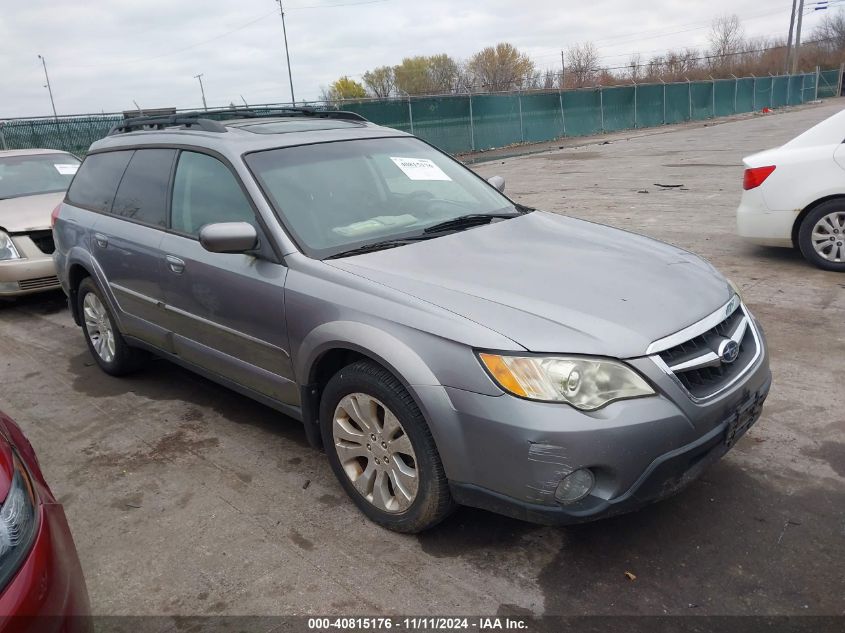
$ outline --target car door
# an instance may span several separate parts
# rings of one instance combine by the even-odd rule
[[[113,198],[93,225],[91,251],[116,303],[123,333],[164,349],[168,348],[167,329],[162,325],[164,295],[159,282],[162,264],[162,253],[159,249],[167,222],[167,198],[171,173],[176,151],[172,149],[140,149],[92,155],[86,161],[107,161],[111,164],[105,171],[111,174],[125,165]],[[102,187],[106,181],[102,180],[94,185]]]
[[[211,223],[245,221],[256,227],[260,240],[267,242],[250,200],[239,180],[225,163],[212,155],[186,150],[179,153],[173,180],[170,210],[170,231],[161,244],[164,288],[173,334],[174,351],[183,359],[277,401],[295,406],[299,404],[299,393],[294,380],[287,342],[284,299],[284,285],[287,269],[283,264],[249,254],[212,253],[205,250],[198,239],[200,228]]]

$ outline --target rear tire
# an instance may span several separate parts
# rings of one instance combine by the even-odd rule
[[[377,364],[367,361],[359,361],[342,369],[330,379],[323,392],[320,405],[320,425],[324,445],[332,470],[351,499],[369,519],[390,530],[406,533],[417,533],[432,527],[444,519],[454,507],[445,473],[431,433],[421,412],[402,384],[389,372]]]
[[[833,199],[820,204],[804,217],[799,227],[798,234],[798,246],[805,259],[821,269],[839,272],[845,272],[845,199]]]
[[[140,368],[147,356],[144,351],[129,346],[122,337],[110,309],[101,292],[92,278],[86,277],[80,284],[77,291],[77,305],[82,324],[82,331],[90,352],[97,363],[104,372],[113,376],[122,376],[133,372]]]

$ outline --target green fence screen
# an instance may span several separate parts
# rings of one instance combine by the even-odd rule
[[[340,107],[356,112],[373,122],[412,133],[453,154],[504,147],[515,144],[550,140],[705,119],[804,103],[819,98],[838,96],[841,82],[840,70],[827,70],[818,73],[657,84],[645,84],[561,91],[535,91],[519,93],[457,95],[437,97],[416,97],[371,101],[344,102]],[[0,122],[0,149],[40,147],[62,149],[82,155],[87,151],[90,144],[106,135],[111,127],[124,119],[120,113],[52,118],[12,119]],[[272,111],[274,105],[260,105],[251,109]],[[219,118],[231,115],[210,111],[209,116]]]

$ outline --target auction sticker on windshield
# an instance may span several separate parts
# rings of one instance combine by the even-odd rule
[[[54,164],[55,169],[62,175],[73,175],[77,172],[79,165],[77,164]]]
[[[398,157],[389,157],[405,174],[409,179],[419,181],[425,180],[442,181],[451,181],[450,177],[430,159]]]

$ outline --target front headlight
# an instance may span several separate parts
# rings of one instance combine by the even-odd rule
[[[588,411],[597,409],[613,401],[651,395],[656,393],[640,375],[623,363],[614,360],[580,357],[525,357],[480,353],[479,358],[500,387],[509,393],[532,400],[566,402],[579,409]]]
[[[729,285],[737,296],[742,300],[742,294],[740,289],[737,284],[735,284],[732,280],[728,279],[727,280],[727,281]]]
[[[20,258],[19,252],[17,250],[9,235],[3,231],[0,231],[0,261]]]
[[[37,532],[37,506],[35,493],[27,472],[15,455],[14,460],[14,473],[9,491],[0,508],[0,589],[2,589],[17,571],[28,553]]]

